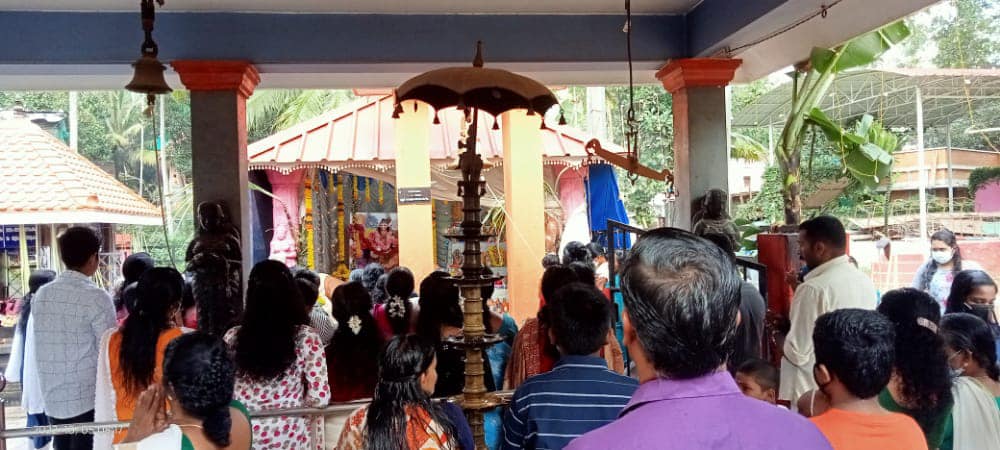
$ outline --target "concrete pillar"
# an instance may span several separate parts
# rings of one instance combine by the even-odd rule
[[[412,271],[416,280],[420,280],[436,269],[435,258],[433,215],[431,201],[414,203],[399,203],[400,191],[412,188],[430,188],[430,133],[433,121],[429,106],[422,102],[405,102],[403,112],[395,121],[396,161],[397,214],[399,242],[399,255],[400,265],[407,267]],[[414,103],[418,108],[414,112]]]
[[[240,229],[244,276],[244,284],[252,265],[248,171],[246,101],[261,79],[256,69],[250,62],[236,61],[178,60],[171,64],[185,86],[191,93],[192,158],[193,180],[193,198],[195,205],[207,201],[220,201],[226,204],[234,224]]]
[[[299,221],[300,192],[302,188],[304,170],[298,170],[285,174],[267,169],[266,174],[271,186],[271,191],[277,199],[272,201],[272,213],[274,232],[270,245],[269,259],[272,259],[283,262],[289,267],[293,267],[297,264]]]
[[[541,261],[545,251],[544,187],[542,151],[543,145],[540,129],[541,115],[528,116],[524,110],[515,110],[503,114],[502,118],[504,186],[506,214],[507,284],[511,315],[520,323],[537,313],[539,285],[543,272]]]
[[[692,58],[671,61],[657,72],[656,76],[673,96],[674,138],[674,184],[677,195],[675,227],[686,229],[692,228],[691,217],[698,209],[691,202],[713,187],[728,190],[728,170],[730,141],[729,130],[730,123],[728,93],[725,87],[733,78],[734,73],[741,63],[739,59]]]

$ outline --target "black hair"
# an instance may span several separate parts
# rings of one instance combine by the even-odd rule
[[[595,353],[605,345],[610,324],[610,306],[606,297],[592,284],[577,282],[559,288],[546,306],[550,314],[549,325],[554,335],[554,341],[564,355],[589,355]]]
[[[409,299],[414,292],[415,280],[411,271],[405,267],[396,267],[390,271],[386,278],[385,291],[389,299],[385,306],[387,319],[394,334],[406,334],[410,331],[412,312],[412,306]],[[402,312],[398,310],[401,306]]]
[[[600,243],[596,242],[592,242],[587,245],[587,249],[591,254],[592,258],[596,258],[600,256],[606,257],[606,253],[604,247]]]
[[[774,365],[764,360],[756,358],[752,358],[745,361],[736,369],[736,373],[741,373],[751,377],[764,389],[773,389],[777,392],[780,381],[780,372]]]
[[[1000,381],[1000,366],[998,366],[997,353],[994,334],[988,323],[976,316],[966,313],[945,314],[942,319],[940,328],[942,337],[946,345],[955,351],[966,351],[970,353],[975,361],[985,370],[990,378],[996,381]]]
[[[99,253],[102,244],[100,235],[94,230],[88,227],[74,226],[66,230],[57,238],[58,246],[62,261],[70,269],[78,269],[87,263],[90,258]]]
[[[122,306],[129,315],[136,311],[139,300],[138,289],[138,282],[133,282],[122,287],[120,297],[121,295]]]
[[[459,290],[449,278],[448,272],[436,271],[430,274],[421,282],[419,303],[420,309],[416,328],[417,334],[436,345],[440,343],[441,326],[446,325],[457,327],[463,327],[463,315],[460,304]]]
[[[331,371],[330,385],[340,387],[359,386],[374,380],[377,374],[377,360],[372,357],[380,352],[384,341],[371,313],[373,304],[370,295],[361,283],[349,282],[340,285],[334,290],[331,301],[337,306],[333,309],[335,318],[339,325],[326,351],[328,356],[328,365],[336,370]],[[359,320],[357,332],[351,328],[351,320]]]
[[[214,444],[220,447],[227,447],[230,443],[230,436],[232,425],[230,407],[232,401],[235,381],[235,370],[223,342],[217,338],[202,332],[192,332],[178,337],[169,343],[165,351],[163,366],[163,379],[182,409],[190,415],[202,420],[203,429],[207,438]]]
[[[847,243],[847,238],[846,231],[841,221],[834,217],[826,215],[822,215],[800,223],[799,230],[804,232],[807,239],[811,242],[823,242],[837,249],[846,249]]]
[[[376,304],[384,304],[389,300],[389,296],[386,290],[386,286],[388,281],[388,273],[384,273],[378,277],[371,292],[372,301]]]
[[[734,351],[741,283],[731,259],[716,246],[686,231],[673,228],[659,228],[648,231],[637,240],[622,268],[622,293],[628,317],[638,336],[639,342],[650,360],[660,374],[681,379],[695,378],[712,372],[725,363]]]
[[[308,314],[317,302],[319,297],[320,285],[321,281],[318,275],[310,270],[302,267],[297,267],[292,270],[293,277],[296,287],[299,291],[302,302]]]
[[[996,282],[985,272],[981,270],[965,270],[957,273],[952,281],[951,288],[947,301],[946,313],[970,312],[971,308],[967,303],[968,296],[977,288],[983,286],[992,286],[995,290],[997,286]]]
[[[381,264],[377,263],[369,263],[364,268],[362,274],[362,282],[365,288],[368,289],[370,294],[374,291],[376,283],[381,275],[385,274],[385,270]]]
[[[153,382],[156,365],[157,344],[161,333],[173,327],[171,314],[179,311],[183,292],[183,278],[177,270],[169,267],[160,267],[147,270],[139,279],[136,289],[137,301],[121,329],[121,346],[118,358],[118,363],[121,369],[126,395],[134,399]]]
[[[952,271],[955,275],[962,271],[962,257],[960,248],[958,245],[956,234],[945,228],[941,229],[931,235],[930,241],[940,241],[952,248],[954,252],[952,260]],[[931,257],[922,268],[922,275],[919,281],[919,288],[923,290],[929,289],[930,283],[938,267],[938,263]]]
[[[941,337],[936,331],[941,317],[939,304],[925,292],[912,288],[904,288],[887,292],[883,296],[877,310],[895,325],[895,357],[893,365],[900,382],[900,391],[909,414],[917,421],[927,435],[931,432],[940,416],[952,406],[953,400],[951,389],[952,384],[947,357]]]
[[[238,373],[254,380],[267,380],[279,376],[294,363],[296,356],[296,340],[300,326],[309,324],[308,316],[299,297],[299,292],[294,283],[290,270],[280,261],[266,260],[256,264],[249,275],[244,320],[235,337],[234,350],[234,358]]]
[[[593,263],[588,264],[577,261],[568,264],[569,269],[574,272],[578,281],[585,283],[595,284],[596,280],[596,274],[594,268]]]
[[[579,262],[593,266],[593,257],[585,244],[578,241],[572,241],[567,244],[563,250],[562,259],[562,264],[567,265],[574,262]]]
[[[32,272],[29,278],[29,291],[22,299],[19,314],[19,322],[20,326],[19,331],[22,335],[22,339],[26,337],[27,325],[30,314],[32,300],[39,289],[55,279],[57,275],[55,271],[46,269],[40,269]]]
[[[482,300],[483,318],[483,323],[487,333],[494,333],[498,331],[493,329],[492,324],[492,312],[488,304],[488,302],[492,297],[495,291],[495,287],[493,283],[490,283],[481,287],[480,295]]]
[[[542,258],[542,262],[541,262],[543,269],[547,269],[550,267],[560,264],[559,256],[554,253],[548,253]]]
[[[124,259],[121,267],[123,279],[116,290],[114,298],[114,302],[116,311],[120,310],[125,307],[125,300],[123,294],[124,289],[129,285],[138,281],[142,274],[156,265],[149,254],[143,252],[139,252],[130,255]]]
[[[832,376],[836,377],[851,394],[861,399],[876,397],[886,386],[890,380],[895,356],[895,333],[893,325],[886,317],[874,311],[850,308],[845,308],[821,315],[816,322],[813,336],[816,364],[825,366]]]
[[[435,358],[435,345],[415,335],[395,336],[388,342],[379,359],[378,381],[372,401],[368,408],[364,448],[370,450],[407,450],[407,430],[410,426],[420,429],[426,428],[427,423],[417,423],[409,424],[408,420],[420,421],[421,417],[412,413],[408,408],[420,408],[427,412],[429,418],[440,426],[450,442],[439,443],[441,448],[455,448],[455,434],[453,425],[441,408],[432,401],[429,395],[421,388],[420,377],[428,370]]]
[[[148,270],[152,269],[155,265],[154,261],[148,253],[142,252],[130,254],[122,263],[122,274],[125,284],[139,281],[139,278]]]
[[[709,232],[700,235],[700,237],[709,241],[720,248],[725,253],[731,258],[735,260],[735,253],[732,240],[729,237],[722,234]]]
[[[187,309],[196,306],[196,302],[194,296],[193,287],[193,283],[189,278],[185,278],[182,296],[182,308],[186,310]]]
[[[559,288],[567,285],[570,283],[580,281],[576,272],[566,266],[560,265],[549,267],[545,270],[542,276],[540,289],[543,299],[547,302],[554,298],[555,293]]]

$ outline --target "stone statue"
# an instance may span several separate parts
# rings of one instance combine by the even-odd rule
[[[692,230],[693,233],[700,236],[711,233],[720,234],[729,238],[733,246],[733,248],[737,250],[741,248],[740,239],[740,234],[734,223],[730,219],[728,212],[728,194],[723,189],[709,189],[706,193],[702,202],[701,217],[695,224]]]
[[[242,292],[242,256],[239,231],[229,219],[224,205],[217,202],[204,202],[198,205],[198,226],[195,237],[188,246],[185,258],[188,272],[192,274],[193,293],[198,310],[198,326],[200,330],[219,336],[239,321],[243,311]]]

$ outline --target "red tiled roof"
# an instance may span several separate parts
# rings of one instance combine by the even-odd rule
[[[160,210],[85,158],[69,149],[64,143],[25,118],[0,120],[0,182],[0,224],[96,223],[161,224]]]
[[[328,112],[267,137],[248,146],[249,168],[254,169],[272,169],[286,171],[309,167],[325,167],[333,169],[347,169],[353,167],[386,168],[393,166],[395,155],[394,121],[391,117],[394,107],[394,97],[389,95],[366,98]],[[594,137],[572,127],[550,125],[542,132],[544,157],[547,164],[577,165],[588,157],[584,145]],[[440,112],[440,125],[432,125],[430,156],[435,165],[446,165],[454,162],[459,152],[457,145],[462,131],[466,126],[462,112],[453,109]],[[503,152],[501,131],[492,129],[494,119],[488,114],[481,112],[478,151],[486,159],[498,165]],[[603,147],[617,153],[624,153],[624,149],[612,143],[602,143]]]

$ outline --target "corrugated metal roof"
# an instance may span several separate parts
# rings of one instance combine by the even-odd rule
[[[0,224],[89,223],[120,223],[153,225],[161,223],[160,210],[85,158],[69,149],[65,144],[22,116],[0,120],[0,187]]]
[[[881,70],[867,69],[848,71],[838,75],[819,107],[835,121],[844,122],[869,113],[888,127],[914,127],[916,122],[916,88],[921,88],[925,127],[944,126],[960,118],[968,118],[970,113],[996,104],[996,100],[1000,95],[1000,69],[918,69],[894,68]],[[733,127],[782,127],[791,108],[792,96],[792,84],[790,78],[788,83],[777,86],[754,101],[733,112]],[[984,111],[979,119],[991,126],[992,113]]]
[[[386,169],[394,166],[395,152],[394,121],[392,117],[395,99],[390,95],[368,97],[328,112],[267,137],[248,146],[249,168],[254,169],[273,169],[287,172],[298,168],[323,167],[334,170],[362,167],[372,169]],[[571,127],[550,125],[542,132],[544,157],[547,164],[578,165],[588,157],[585,144],[595,137]],[[440,124],[432,124],[430,156],[433,164],[443,166],[454,163],[460,152],[457,144],[466,125],[462,111],[451,109],[439,113]],[[492,130],[494,119],[488,114],[480,112],[478,151],[491,164],[501,164],[503,151],[501,130]],[[624,149],[616,144],[602,143],[603,147],[617,153],[625,153]]]

